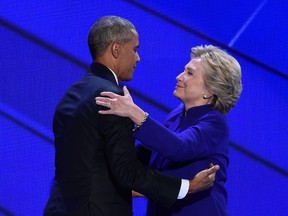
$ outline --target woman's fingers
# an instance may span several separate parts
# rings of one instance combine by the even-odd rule
[[[108,97],[112,99],[119,97],[119,95],[112,92],[106,91],[104,91],[99,94],[102,96]],[[127,87],[125,86],[123,86],[124,97],[125,96],[126,96],[130,97],[130,93]]]
[[[110,98],[114,98],[117,97],[117,94],[116,94],[112,92],[104,92],[106,91],[100,93],[101,96],[105,96]]]
[[[101,103],[101,102],[108,103],[116,102],[117,100],[117,98],[113,98],[105,97],[104,97],[99,96],[95,97],[96,102],[98,105],[102,105],[103,104],[98,104],[97,101]]]
[[[100,97],[96,97],[95,99],[97,104],[99,104],[97,102],[107,102],[105,103],[110,102],[111,99],[110,98]],[[100,103],[99,105],[101,105]]]
[[[106,101],[102,101],[102,99],[97,99],[96,97],[96,104],[99,105],[104,106],[108,106],[110,102]]]
[[[127,87],[125,86],[123,86],[124,97],[125,96],[130,96],[130,93]]]

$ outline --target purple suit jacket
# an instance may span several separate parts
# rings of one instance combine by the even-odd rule
[[[185,215],[201,216],[205,215],[214,216],[223,216],[228,215],[227,208],[227,196],[224,184],[226,180],[226,171],[228,164],[229,132],[226,117],[218,111],[213,109],[211,104],[192,108],[185,112],[182,106],[178,107],[169,114],[163,126],[151,117],[148,118],[141,128],[134,135],[145,147],[152,151],[150,166],[170,175],[176,176],[181,178],[190,179],[200,171],[209,167],[210,162],[220,165],[220,169],[217,173],[215,182],[212,188],[208,190],[194,194],[189,194],[183,200],[178,200],[171,208],[167,208],[148,200],[147,215]]]

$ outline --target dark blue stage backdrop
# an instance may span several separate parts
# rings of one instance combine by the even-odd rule
[[[1,40],[0,61],[0,215],[40,216],[49,194],[54,173],[54,151],[51,124],[55,106],[67,88],[85,73],[90,61],[87,43],[87,34],[94,21],[104,15],[119,15],[131,20],[136,26],[140,35],[140,54],[141,60],[135,72],[133,81],[126,83],[137,103],[160,121],[171,109],[180,103],[172,95],[176,82],[175,77],[182,71],[184,66],[189,60],[191,46],[203,44],[212,44],[228,50],[241,63],[243,71],[243,92],[237,105],[228,116],[231,132],[231,142],[228,188],[230,213],[234,216],[268,216],[273,215],[281,216],[288,215],[287,205],[288,181],[288,101],[288,66],[287,61],[288,9],[286,1],[270,1],[266,0],[244,1],[229,0],[179,1],[149,0],[81,1],[62,0],[42,1],[24,0],[20,1],[0,0],[0,36]],[[144,216],[146,199],[134,199],[134,211],[136,216]]]

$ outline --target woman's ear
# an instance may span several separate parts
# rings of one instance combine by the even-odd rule
[[[112,53],[113,57],[117,59],[119,56],[120,51],[120,47],[121,47],[119,43],[113,43],[111,47],[112,51]]]

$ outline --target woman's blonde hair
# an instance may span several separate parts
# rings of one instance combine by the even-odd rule
[[[233,57],[222,50],[214,46],[210,45],[203,46],[196,46],[191,49],[191,58],[200,58],[203,69],[204,84],[209,91],[213,96],[211,99],[212,103],[217,110],[224,114],[228,113],[235,105],[240,96],[242,90],[241,73],[241,68],[237,60]]]

